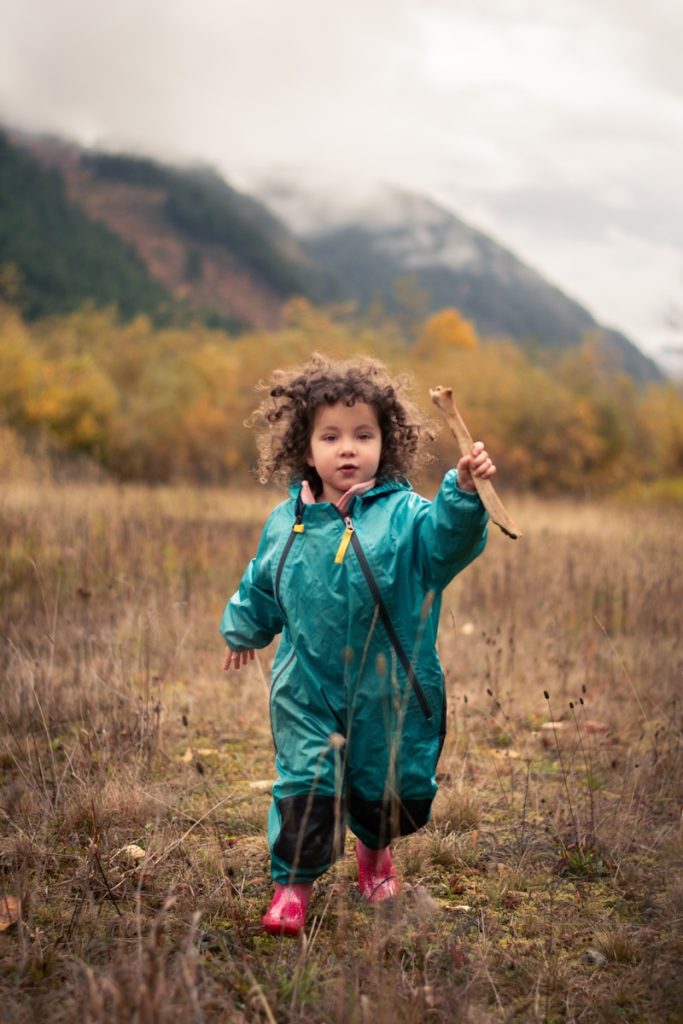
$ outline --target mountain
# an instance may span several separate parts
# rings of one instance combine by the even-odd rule
[[[560,350],[577,345],[588,333],[594,336],[612,363],[643,382],[663,379],[659,368],[620,332],[600,326],[588,311],[502,246],[429,198],[380,184],[347,194],[342,189],[282,176],[261,179],[254,187],[256,194],[288,224],[312,259],[328,269],[334,278],[329,298],[355,300],[365,307],[377,302],[393,313],[400,310],[402,299],[396,282],[410,280],[413,301],[424,303],[426,313],[453,305],[475,323],[480,335],[507,337],[527,346]]]
[[[116,304],[125,318],[144,311],[159,321],[198,317],[207,323],[237,329],[252,327],[274,328],[279,324],[284,300],[297,294],[319,303],[351,300],[363,311],[375,306],[414,322],[443,307],[454,306],[475,323],[479,334],[509,338],[531,350],[575,348],[587,334],[593,335],[614,366],[643,382],[663,379],[658,367],[621,333],[600,326],[587,311],[501,245],[428,198],[387,186],[351,188],[347,182],[332,188],[310,183],[303,175],[258,180],[248,194],[233,187],[211,168],[171,166],[139,156],[87,151],[60,139],[0,131],[0,270],[8,263],[16,269],[23,311],[29,317],[68,311],[89,300],[98,305]],[[0,293],[9,275],[1,272]]]
[[[16,273],[16,286],[24,314],[30,318],[69,311],[94,298],[100,305],[117,304],[125,317],[138,312],[155,313],[168,306],[171,296],[150,274],[145,265],[121,239],[88,216],[68,198],[63,178],[57,171],[45,168],[28,154],[16,147],[0,131],[0,265],[11,265]]]
[[[156,287],[156,303],[165,302],[176,316],[191,310],[207,322],[235,328],[276,326],[284,299],[296,293],[315,300],[330,287],[325,274],[314,265],[285,226],[258,201],[234,189],[211,169],[171,167],[142,157],[85,151],[59,139],[15,134],[0,154],[1,166],[12,164],[25,168],[26,195],[7,229],[15,243],[0,235],[0,263],[13,261],[33,292],[41,288],[41,269],[38,258],[27,260],[19,242],[29,221],[36,223],[45,274],[57,263],[70,275],[83,276],[80,292],[70,290],[57,309],[52,286],[42,303],[33,301],[25,310],[29,315],[75,307],[82,292],[98,305],[117,300],[123,314],[150,309],[133,293],[125,302],[108,286],[109,264],[93,268],[87,250],[80,254],[62,245],[62,234],[49,231],[57,204],[81,225],[89,223],[103,243],[126,253],[128,263]]]

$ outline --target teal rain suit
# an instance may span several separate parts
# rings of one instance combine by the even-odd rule
[[[459,490],[456,471],[448,471],[433,503],[416,494],[404,479],[385,481],[353,499],[345,516],[330,503],[302,504],[299,487],[269,515],[257,550],[223,616],[220,631],[233,652],[263,647],[282,634],[273,665],[270,706],[277,775],[268,824],[273,879],[280,883],[313,881],[343,852],[344,821],[369,848],[382,849],[393,837],[412,833],[426,823],[437,787],[435,773],[447,725],[444,680],[435,645],[443,588],[485,547],[487,515],[477,494]]]

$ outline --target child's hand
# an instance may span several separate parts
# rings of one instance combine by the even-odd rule
[[[483,443],[478,441],[474,443],[470,454],[462,457],[457,465],[458,473],[457,485],[460,490],[471,492],[476,490],[474,478],[489,479],[496,474],[496,468],[486,450]]]
[[[255,654],[255,650],[248,650],[241,652],[235,652],[226,646],[226,650],[223,667],[226,672],[231,666],[238,670],[242,665],[246,665],[248,660],[254,660]]]

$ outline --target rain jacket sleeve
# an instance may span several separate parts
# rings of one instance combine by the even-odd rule
[[[429,588],[440,591],[461,571],[483,551],[486,544],[488,515],[477,493],[464,492],[457,487],[457,470],[451,470],[446,475],[433,501],[426,508],[417,525],[417,554],[419,569]]]
[[[220,630],[229,648],[236,652],[267,646],[282,629],[284,624],[280,608],[274,594],[274,563],[276,540],[273,536],[272,522],[275,516],[271,516],[263,531],[255,557],[250,562],[245,571],[237,591],[228,601],[221,621]]]

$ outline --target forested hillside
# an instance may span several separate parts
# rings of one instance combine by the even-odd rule
[[[68,198],[61,174],[57,170],[45,168],[10,143],[5,134],[0,132],[0,287],[5,297],[17,302],[27,318],[32,319],[50,314],[69,312],[89,300],[98,306],[115,305],[125,318],[144,311],[159,320],[169,315],[171,297],[163,285],[153,279],[144,264],[118,236],[90,218]]]
[[[232,329],[277,325],[282,302],[292,294],[314,298],[331,288],[326,275],[305,255],[291,233],[261,204],[234,189],[209,168],[177,168],[137,156],[89,153],[61,140],[17,136],[11,156],[32,170],[29,193],[34,195],[39,224],[54,219],[54,185],[61,186],[62,203],[70,201],[70,208],[117,239],[137,268],[143,266],[171,305],[171,319],[183,322],[189,311],[203,322]],[[98,282],[84,279],[82,286],[97,307],[114,301],[124,316],[148,309],[128,302],[125,307]],[[63,262],[77,275],[71,252],[49,234],[39,252],[44,263]],[[7,230],[19,238],[26,233],[24,219],[32,220],[20,205]],[[77,306],[66,299],[57,307],[51,290],[43,298],[43,312],[60,312]],[[6,256],[0,251],[0,262],[19,266],[15,251],[8,246]],[[45,189],[44,181],[53,182],[53,189]],[[107,267],[101,277],[106,285]]]
[[[283,302],[297,295],[328,306],[343,303],[362,315],[394,319],[405,334],[414,334],[426,316],[456,306],[485,336],[509,339],[528,353],[576,351],[588,333],[613,365],[643,383],[663,380],[659,368],[622,334],[599,325],[588,311],[508,250],[429,198],[386,187],[354,211],[339,212],[340,196],[313,197],[300,182],[258,191],[260,201],[230,186],[217,172],[206,167],[176,167],[135,155],[89,152],[61,140],[15,134],[12,145],[3,137],[3,195],[6,206],[0,238],[1,293],[30,317],[76,309],[86,298],[99,307],[113,303],[124,318],[139,312],[181,323],[191,317],[209,325],[231,330],[279,327]]]
[[[306,266],[305,258],[279,221],[260,204],[230,186],[211,169],[198,168],[181,171],[141,158],[100,153],[84,158],[85,164],[100,181],[110,181],[163,189],[165,196],[161,210],[169,224],[195,243],[220,246],[230,251],[280,296],[315,293],[315,272],[313,266]]]

